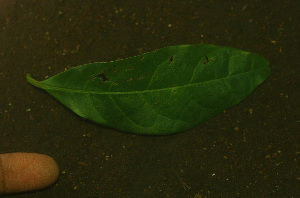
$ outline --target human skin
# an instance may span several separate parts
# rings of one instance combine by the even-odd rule
[[[54,159],[46,155],[34,153],[8,153],[6,154],[0,154],[0,194],[14,193],[23,192],[41,189],[46,187],[54,183],[58,179],[59,173],[59,169],[57,164]]]

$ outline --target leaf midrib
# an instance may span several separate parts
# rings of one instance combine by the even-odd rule
[[[145,90],[137,91],[132,91],[124,92],[126,91],[110,92],[104,92],[89,90],[76,89],[57,87],[43,84],[43,83],[32,78],[30,74],[27,74],[26,78],[29,83],[37,87],[43,88],[44,89],[56,90],[70,92],[77,92],[84,93],[99,94],[103,95],[112,94],[134,94],[147,93],[151,92],[162,91],[172,89],[177,89],[192,86],[207,83],[220,80],[228,79],[236,76],[243,75],[257,71],[260,71],[266,69],[264,68],[260,69],[252,70],[250,71],[241,73],[224,77],[223,78],[219,78],[207,81],[204,81],[196,83],[189,84],[178,86],[171,87],[158,89]]]

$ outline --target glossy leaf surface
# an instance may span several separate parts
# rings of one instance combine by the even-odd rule
[[[265,58],[255,54],[231,48],[209,45],[181,45],[166,47],[152,52],[121,60],[106,63],[102,62],[82,65],[56,75],[46,80],[38,82],[27,74],[27,79],[29,83],[45,90],[66,106],[80,116],[100,124],[120,130],[140,134],[161,135],[179,132],[189,129],[202,122],[216,115],[226,109],[240,102],[268,77],[270,73],[268,62]]]

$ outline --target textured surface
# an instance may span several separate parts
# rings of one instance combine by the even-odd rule
[[[69,197],[100,197],[105,198],[118,197],[127,198],[140,197],[149,198],[248,197],[298,197],[299,131],[300,94],[299,87],[299,0],[267,1],[241,0],[237,1],[211,0],[187,1],[177,0],[129,1],[52,0],[0,0],[0,127],[0,152],[5,153],[18,151],[43,153],[51,156],[58,162],[61,172],[58,182],[46,190],[19,195],[20,198]],[[36,79],[42,80],[78,65],[100,61],[106,62],[133,56],[171,45],[198,44],[206,43],[231,47],[258,54],[270,61],[271,73],[269,78],[242,102],[217,116],[183,133],[165,136],[150,136],[134,135],[103,127],[83,119],[75,114],[44,91],[35,88],[28,83],[24,77],[28,73],[33,74]]]
[[[94,121],[100,124],[133,133],[153,135],[161,135],[179,132],[189,129],[203,122],[230,107],[238,103],[251,93],[254,89],[268,77],[270,72],[267,60],[260,56],[231,48],[209,45],[181,45],[168,47],[134,57],[106,63],[95,63],[79,66],[54,76],[42,82],[37,82],[28,75],[27,80],[32,84],[45,90],[80,116]]]

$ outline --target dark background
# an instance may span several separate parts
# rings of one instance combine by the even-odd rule
[[[186,197],[190,198],[219,197],[297,197],[300,177],[297,164],[299,158],[299,29],[299,1],[295,0],[274,1],[249,0],[229,1],[219,0],[184,1],[180,0],[139,1],[133,0],[122,1],[60,0],[0,0],[0,152],[35,152],[50,155],[59,163],[61,173],[59,180],[50,188],[41,191],[15,195],[19,197],[132,197]],[[26,82],[25,76],[28,72],[39,81],[77,65],[99,61],[110,61],[136,55],[170,45],[203,43],[232,47],[262,55],[270,61],[271,76],[248,97],[244,101],[212,119],[190,130],[170,136],[143,136],[130,134],[103,127],[83,119],[72,112],[45,92],[32,86]]]

